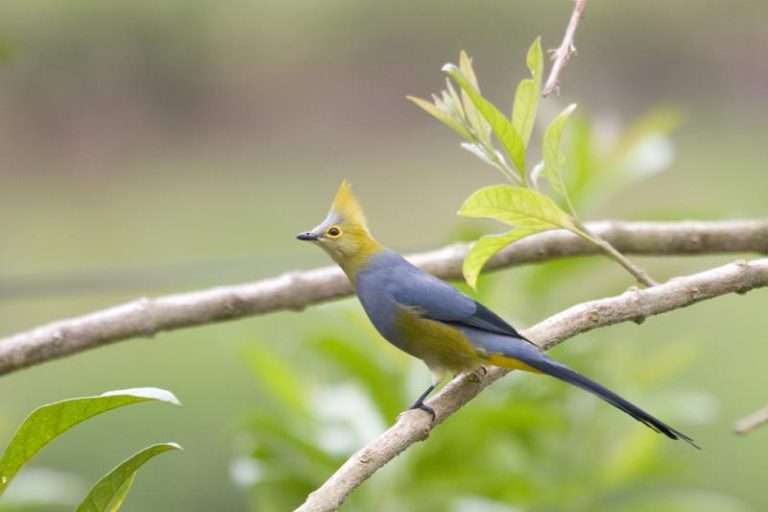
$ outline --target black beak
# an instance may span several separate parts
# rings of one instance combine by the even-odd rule
[[[316,241],[318,238],[318,236],[308,231],[309,232],[305,232],[298,234],[296,238],[299,240],[308,241]]]

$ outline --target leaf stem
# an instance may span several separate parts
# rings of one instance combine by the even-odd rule
[[[520,185],[521,181],[518,175],[507,165],[506,161],[500,158],[494,146],[478,138],[477,141],[481,146],[490,160],[495,163],[498,169],[512,182]]]
[[[594,244],[605,254],[617,262],[626,270],[635,277],[638,282],[648,287],[656,286],[659,284],[642,269],[613,247],[610,243],[591,232],[578,218],[574,217],[573,221],[579,232],[578,235]]]
[[[561,184],[563,192],[562,196],[563,196],[567,207],[571,214],[579,229],[586,228],[579,218],[577,214],[574,206],[564,185],[565,184]],[[584,231],[591,236],[596,236],[588,231]],[[558,176],[562,182],[562,178],[558,172]]]

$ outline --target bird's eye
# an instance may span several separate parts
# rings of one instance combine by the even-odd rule
[[[333,238],[337,238],[341,236],[342,234],[342,230],[337,226],[331,226],[331,227],[327,229],[326,233],[328,237]]]

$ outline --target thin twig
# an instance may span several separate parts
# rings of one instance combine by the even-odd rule
[[[617,296],[576,305],[543,321],[525,332],[528,338],[536,341],[542,350],[546,350],[578,334],[602,327],[628,321],[636,321],[729,293],[744,293],[755,288],[768,286],[768,258],[749,262],[741,261],[697,274],[673,279],[666,283],[646,289],[634,289]],[[500,368],[491,368],[486,373],[480,372],[465,374],[451,382],[428,403],[437,415],[433,424],[429,415],[417,410],[402,413],[396,424],[351,457],[320,487],[308,496],[307,501],[294,512],[329,512],[337,510],[349,494],[388,462],[415,443],[426,439],[433,428],[455,412],[493,382],[509,372]]]
[[[595,241],[600,249],[607,255],[619,263],[624,268],[636,278],[638,282],[648,287],[657,285],[658,283],[646,272],[613,247],[611,244],[597,237]]]
[[[346,296],[352,293],[351,285],[341,271],[333,266],[308,271],[294,272],[252,283],[155,298],[146,298],[83,316],[60,321],[17,334],[0,340],[0,375],[109,343],[137,337],[149,337],[159,332],[289,309],[298,310],[310,305]],[[768,253],[768,220],[737,220],[709,222],[602,222],[588,224],[589,230],[628,254],[700,254],[746,252]],[[501,251],[485,267],[490,270],[565,257],[598,253],[597,247],[565,231],[552,231],[526,238]],[[436,251],[412,256],[411,260],[426,270],[445,279],[461,278],[461,266],[468,249],[466,244],[456,244]]]
[[[768,407],[766,407],[753,413],[748,416],[743,418],[735,423],[733,428],[734,432],[741,435],[745,435],[759,427],[768,424]]]
[[[552,52],[553,65],[548,78],[542,90],[542,96],[547,97],[555,90],[559,91],[559,85],[560,75],[565,65],[576,52],[574,40],[576,30],[586,7],[586,0],[575,0],[575,5],[560,46]],[[646,286],[653,286],[658,283],[646,272],[630,260],[610,243],[589,231],[577,218],[570,200],[566,197],[573,215],[576,220],[577,225],[600,250],[618,263],[636,278],[638,282]]]
[[[593,243],[605,254],[610,258],[617,262],[634,277],[641,284],[648,287],[657,285],[658,284],[650,275],[611,245],[611,244],[597,235],[591,232],[589,228],[582,223],[579,219],[574,217],[576,226],[584,233],[589,241]]]
[[[586,0],[575,0],[575,5],[560,47],[552,52],[553,65],[548,78],[542,91],[542,96],[546,97],[556,90],[559,92],[559,85],[560,75],[565,65],[576,52],[574,41],[575,32],[586,8]]]
[[[555,90],[559,91],[560,74],[567,63],[576,52],[574,39],[577,28],[586,8],[586,0],[574,0],[575,5],[560,46],[552,52],[553,65],[548,78],[542,90],[542,97],[547,97]],[[598,235],[596,235],[583,225],[576,215],[572,206],[568,200],[570,208],[577,225],[590,241],[609,257],[613,259],[635,277],[638,282],[649,287],[658,284],[650,275],[630,260],[610,243]]]

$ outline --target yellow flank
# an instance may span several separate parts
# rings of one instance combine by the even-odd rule
[[[545,373],[523,362],[516,359],[506,357],[500,354],[492,354],[485,358],[484,361],[491,365],[509,369],[513,369],[526,371],[536,373]]]
[[[397,345],[403,350],[414,356],[423,360],[431,370],[437,370],[442,369],[457,373],[478,368],[483,362],[474,347],[462,332],[455,328],[438,321],[427,319],[421,316],[418,309],[401,306],[395,320],[395,325],[402,343]]]
[[[498,354],[487,355],[480,352],[461,331],[449,325],[422,317],[417,307],[400,306],[400,310],[395,320],[395,324],[402,341],[400,348],[412,355],[423,360],[430,369],[444,369],[455,373],[473,370],[484,364],[510,369],[520,370],[536,373],[544,373],[539,370],[521,361]]]

